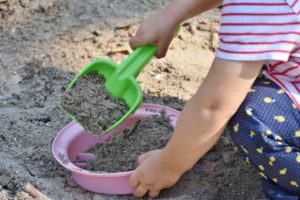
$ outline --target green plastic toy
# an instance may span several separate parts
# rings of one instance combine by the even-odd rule
[[[84,75],[94,72],[104,76],[105,80],[105,86],[112,96],[119,99],[123,99],[126,103],[130,110],[119,120],[101,134],[105,133],[112,130],[117,127],[139,108],[143,100],[143,94],[141,89],[136,79],[140,72],[150,61],[156,53],[157,47],[153,45],[145,45],[147,46],[142,46],[136,49],[120,64],[118,64],[106,59],[98,59],[94,61],[80,72],[71,82],[67,87],[67,91],[70,91],[79,78]],[[77,121],[73,115],[69,113],[60,106],[61,109],[73,120]],[[174,36],[177,35],[180,29],[180,26],[177,26]]]
[[[118,121],[101,134],[105,133],[112,130],[121,124],[127,118],[136,111],[141,104],[143,100],[143,94],[141,89],[139,85],[136,80],[136,78],[140,72],[150,61],[154,56],[157,50],[157,47],[153,45],[148,45],[146,46],[142,46],[136,49],[120,64],[118,64],[106,59],[98,59],[94,61],[81,71],[71,82],[67,87],[67,91],[70,91],[79,78],[89,73],[96,72],[101,75],[105,77],[105,86],[112,96],[119,99],[123,99],[126,103],[130,110]],[[61,109],[73,120],[77,121],[75,117],[69,113],[60,106]]]

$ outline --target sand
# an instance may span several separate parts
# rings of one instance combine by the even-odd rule
[[[112,138],[108,141],[103,144],[99,144],[92,148],[87,151],[97,156],[92,160],[87,163],[87,170],[95,171],[100,172],[121,172],[134,170],[137,166],[137,160],[139,155],[148,151],[162,148],[166,145],[170,138],[172,134],[173,128],[170,123],[170,119],[165,116],[165,112],[162,115],[154,116],[149,119],[145,119],[138,122],[132,127],[123,131]]]
[[[166,5],[169,0],[61,0],[0,0],[0,199],[34,199],[32,193],[25,188],[29,182],[42,194],[53,200],[116,200],[135,199],[130,196],[114,196],[95,194],[80,188],[74,181],[68,172],[59,165],[52,156],[51,147],[53,139],[59,131],[71,121],[59,108],[59,99],[74,76],[92,61],[97,58],[107,58],[119,63],[130,51],[128,44],[129,39],[135,32],[140,20]],[[195,18],[184,23],[178,37],[174,39],[166,58],[159,60],[154,59],[142,72],[138,78],[145,96],[145,102],[157,103],[181,110],[184,104],[195,92],[207,73],[214,56],[217,42],[217,30],[219,26],[220,11],[217,9]],[[188,172],[184,176],[176,186],[163,192],[158,199],[164,200],[201,199],[239,200],[244,199],[265,199],[261,191],[260,177],[238,154],[228,134],[225,132],[213,149]]]
[[[122,99],[118,99],[112,96],[106,88],[104,84],[105,80],[103,76],[96,73],[90,73],[79,78],[73,87],[69,90],[64,93],[61,97],[60,104],[65,111],[70,114],[74,116],[77,122],[88,132],[94,135],[98,135],[104,132],[118,121],[128,112],[129,108]]]

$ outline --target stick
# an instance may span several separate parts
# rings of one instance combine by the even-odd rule
[[[38,198],[42,200],[51,200],[51,199],[47,197],[47,196],[43,194],[34,186],[30,183],[27,183],[25,187],[25,191],[30,195],[35,198]]]

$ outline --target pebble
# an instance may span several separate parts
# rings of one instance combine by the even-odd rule
[[[155,77],[155,79],[160,80],[161,80],[162,75],[161,74],[157,74]]]
[[[105,200],[107,199],[99,195],[95,195],[92,200]]]
[[[66,179],[66,184],[71,187],[73,188],[77,187],[77,184],[76,183],[73,179],[69,178],[71,179]]]
[[[218,49],[219,38],[218,33],[214,32],[211,32],[211,46],[212,50],[216,51],[217,47]]]
[[[3,191],[0,191],[0,199],[3,200],[8,200],[8,195],[6,191],[1,189]]]
[[[222,157],[224,161],[226,164],[230,164],[232,162],[232,158],[231,153],[228,153],[226,152],[222,154]]]

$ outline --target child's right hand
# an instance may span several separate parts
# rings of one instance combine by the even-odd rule
[[[162,11],[157,13],[156,13],[145,20],[141,23],[140,27],[139,27],[135,36],[131,38],[130,42],[129,42],[132,49],[134,49],[140,46],[149,44],[156,45],[157,47],[156,57],[161,58],[165,56],[167,52],[169,46],[174,36],[174,33],[176,29],[177,24],[173,18],[166,12]]]

